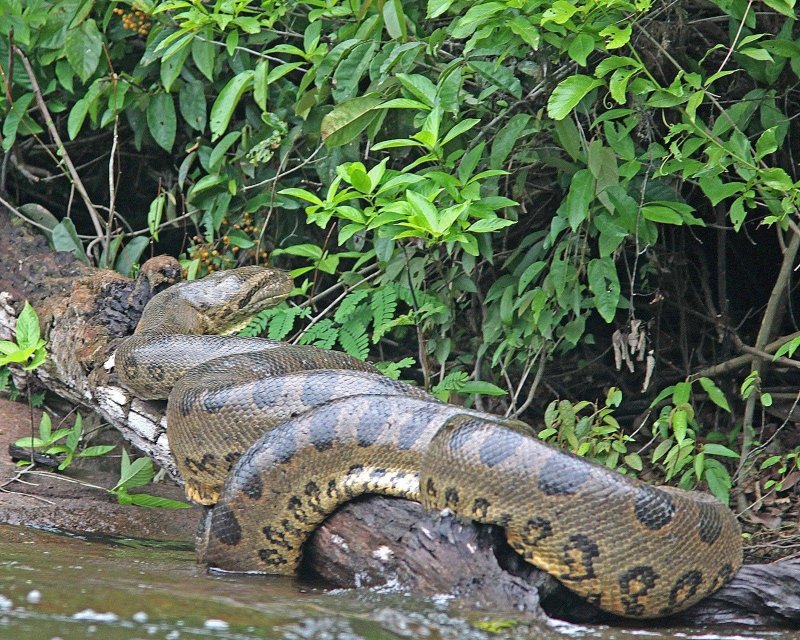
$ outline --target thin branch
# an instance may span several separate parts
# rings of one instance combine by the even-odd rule
[[[716,72],[719,73],[724,69],[732,54],[741,35],[744,26],[751,9],[754,0],[748,0],[747,6],[743,14],[736,34],[729,48],[724,59]]]
[[[756,350],[763,351],[778,319],[780,304],[788,288],[790,277],[794,267],[800,243],[800,236],[793,232],[791,239],[783,256],[782,264],[769,298],[754,346]],[[757,394],[751,394],[746,401],[743,418],[743,436],[740,461],[734,477],[741,481],[747,463],[749,459],[752,446],[752,440],[751,427],[755,410]],[[760,356],[754,356],[751,361],[751,372],[758,372],[761,361]],[[746,507],[744,494],[740,493],[738,497],[738,506],[741,511]]]
[[[515,418],[521,415],[532,403],[536,392],[541,382],[545,368],[546,359],[544,351],[544,347],[542,347],[539,352],[539,366],[533,380],[525,401],[520,407],[510,415]]]
[[[726,361],[706,368],[696,372],[691,375],[692,381],[701,377],[715,377],[743,367],[752,362],[753,358],[749,355],[745,354],[730,359]],[[800,336],[800,332],[796,332],[777,339],[765,346],[760,350],[762,354],[769,355],[770,361],[775,351],[782,346],[791,340]],[[743,346],[739,340],[739,345]]]
[[[99,213],[90,198],[68,154],[44,100],[43,95],[32,67],[28,59],[20,49],[14,46],[14,51],[21,60],[31,83],[31,87],[35,97],[38,108],[44,119],[47,128],[51,136],[56,143],[59,154],[71,178],[72,184],[81,197],[88,211],[97,235],[103,237],[103,227]]]

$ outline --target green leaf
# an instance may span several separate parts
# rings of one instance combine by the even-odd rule
[[[426,17],[429,19],[435,18],[447,11],[454,2],[454,0],[428,0]]]
[[[478,220],[470,225],[467,230],[474,233],[481,233],[492,232],[512,225],[516,223],[516,221],[497,217],[491,217]]]
[[[452,127],[441,141],[442,146],[471,129],[481,121],[478,119],[466,119],[459,122]]]
[[[34,97],[33,93],[26,93],[16,99],[11,107],[7,112],[2,126],[3,142],[2,146],[5,151],[10,150],[16,139],[17,133],[24,121],[30,122],[27,112],[29,107],[33,101]]]
[[[672,420],[672,426],[676,441],[678,445],[682,444],[686,436],[688,425],[688,417],[686,411],[683,409],[678,409],[673,413]]]
[[[652,205],[648,204],[643,206],[641,211],[644,218],[651,221],[661,223],[677,225],[682,225],[684,221],[681,215],[669,207],[658,205]]]
[[[495,169],[501,168],[506,160],[525,133],[531,118],[530,114],[516,114],[510,118],[506,124],[497,133],[493,140],[490,153],[489,166]],[[459,170],[459,177],[463,182],[466,178],[461,178],[461,170]],[[477,157],[473,162],[477,164]],[[473,168],[470,173],[475,169]]]
[[[785,16],[793,20],[797,17],[795,13],[795,0],[763,0],[764,4]]]
[[[172,86],[177,78],[179,77],[190,51],[191,39],[187,39],[183,45],[167,58],[163,56],[160,71],[160,78],[163,86],[168,93],[171,90]]]
[[[293,62],[291,63],[285,63],[277,66],[270,70],[266,78],[266,83],[269,84],[275,82],[292,71],[302,66],[303,62]]]
[[[746,218],[746,211],[744,205],[744,198],[741,196],[736,198],[732,204],[729,211],[729,216],[734,227],[734,230],[738,232]]]
[[[66,445],[68,449],[73,452],[77,449],[81,437],[83,432],[82,421],[82,416],[77,413],[75,422],[72,428],[70,429],[66,439]]]
[[[141,256],[150,243],[150,240],[144,236],[136,236],[129,241],[122,250],[119,255],[114,266],[116,271],[122,274],[131,277],[134,266],[139,263]]]
[[[53,246],[56,251],[63,251],[71,253],[79,260],[89,265],[89,261],[86,255],[72,220],[68,218],[64,218],[61,222],[52,229],[52,238]]]
[[[198,37],[192,38],[191,54],[196,66],[207,79],[212,82],[214,81],[214,66],[217,48],[213,42],[209,41],[214,37],[211,28],[207,28],[197,33]]]
[[[117,483],[113,488],[112,491],[123,488],[128,489],[146,485],[151,481],[155,474],[154,466],[151,459],[146,457],[141,457],[131,462],[126,451],[123,449],[120,477]]]
[[[97,445],[88,447],[81,451],[76,455],[79,457],[96,457],[104,455],[115,449],[116,445]]]
[[[632,452],[624,456],[624,461],[627,466],[636,471],[642,471],[643,467],[641,458],[638,453]]]
[[[578,7],[573,3],[563,0],[555,0],[549,8],[543,12],[541,22],[543,25],[549,22],[553,22],[557,24],[562,25],[569,21],[572,16],[578,11]]]
[[[600,31],[598,35],[606,38],[605,46],[607,50],[611,50],[625,46],[629,42],[632,32],[632,26],[629,24],[621,28],[613,24],[607,26]]]
[[[762,48],[747,48],[743,49],[739,49],[738,53],[746,56],[756,60],[771,63],[775,63],[774,59],[769,52]]]
[[[710,378],[702,377],[699,380],[701,386],[706,392],[713,403],[728,412],[730,412],[730,408],[727,400],[724,394],[721,390]]]
[[[493,62],[472,60],[468,63],[472,68],[485,78],[498,87],[519,99],[522,97],[522,89],[520,81],[509,68]]]
[[[399,73],[396,77],[404,88],[410,93],[429,107],[433,107],[436,101],[437,91],[436,86],[427,77],[417,74],[409,74]]]
[[[403,10],[403,6],[401,0],[386,0],[383,5],[382,13],[386,30],[391,39],[406,38],[406,18]]]
[[[20,447],[26,449],[35,449],[40,448],[49,444],[43,440],[39,438],[28,436],[23,438],[19,439],[14,442],[15,446]]]
[[[81,129],[90,105],[89,101],[85,97],[77,100],[70,111],[67,122],[67,132],[70,139],[74,141]],[[4,125],[4,135],[8,137],[8,131],[6,131]]]
[[[235,110],[244,92],[252,87],[254,71],[246,70],[239,73],[228,81],[213,104],[210,115],[210,127],[212,134],[212,140],[218,139],[226,130]]]
[[[253,80],[253,96],[254,100],[261,110],[267,112],[267,105],[269,78],[268,80],[269,64],[267,60],[263,60],[256,65]]]
[[[691,384],[687,382],[680,382],[674,385],[672,396],[673,402],[676,406],[688,403],[691,391]]]
[[[721,179],[717,176],[702,176],[697,180],[703,192],[709,200],[711,204],[715,206],[727,198],[742,192],[747,185],[742,182],[731,182],[723,183]]]
[[[42,225],[51,231],[58,223],[58,220],[48,209],[41,205],[36,203],[28,203],[18,206],[18,209],[29,219]]]
[[[655,463],[663,457],[669,451],[673,444],[672,438],[670,438],[661,442],[656,448],[653,452],[652,457],[653,464]]]
[[[340,344],[346,353],[361,360],[366,360],[369,353],[369,337],[363,325],[356,320],[349,320],[342,325],[338,338]]]
[[[547,112],[549,117],[555,120],[561,120],[565,118],[592,89],[602,86],[602,82],[589,76],[578,74],[567,78],[559,83],[552,92],[547,104]]]
[[[380,104],[377,108],[382,109],[400,108],[401,109],[413,109],[425,111],[429,111],[430,107],[425,103],[407,98],[396,98]]]
[[[287,195],[304,200],[316,205],[322,205],[323,201],[314,194],[304,189],[298,188],[287,188],[277,192],[282,195]]]
[[[471,394],[477,394],[495,396],[500,396],[507,395],[507,391],[491,383],[484,381],[474,381],[468,380],[461,385],[458,393]]]
[[[478,27],[484,24],[493,15],[506,9],[506,4],[499,2],[487,2],[475,4],[471,7],[464,16],[458,19],[451,29],[450,34],[452,38],[459,39],[466,38],[472,35]]]
[[[204,84],[198,81],[184,82],[179,93],[179,106],[180,112],[185,122],[192,128],[200,132],[204,131],[206,122],[207,112]]]
[[[797,336],[792,339],[786,342],[779,347],[775,353],[773,360],[779,357],[783,356],[787,356],[791,358],[800,345],[800,336]]]
[[[588,56],[594,51],[595,45],[595,38],[586,33],[579,33],[570,44],[567,51],[568,55],[581,66],[586,66]]]
[[[158,229],[161,223],[162,217],[166,202],[166,194],[162,193],[151,202],[148,211],[147,222],[150,233],[154,240],[158,242]]]
[[[17,319],[15,333],[17,343],[21,349],[35,348],[39,344],[40,336],[40,328],[38,316],[32,306],[26,301]]]
[[[50,416],[48,413],[43,413],[40,419],[39,431],[39,435],[42,441],[50,441],[52,432],[52,424]]]
[[[589,287],[594,295],[594,303],[597,310],[606,322],[610,323],[614,319],[619,302],[621,290],[616,268],[611,257],[592,259],[588,266],[588,277]]]
[[[214,148],[208,158],[207,163],[210,172],[215,173],[219,171],[226,153],[227,153],[231,146],[237,142],[242,135],[242,131],[231,131],[220,140]]]
[[[341,146],[351,141],[369,126],[377,114],[376,110],[383,101],[377,93],[371,93],[340,103],[322,119],[321,128],[321,138],[329,148]]]
[[[151,508],[180,509],[188,509],[193,506],[188,503],[167,498],[140,493],[134,494],[127,494],[125,504],[130,504],[142,507]]]
[[[90,78],[97,68],[102,51],[102,37],[93,19],[87,19],[76,29],[68,29],[64,48],[68,62],[80,79],[85,82]]]
[[[146,115],[148,128],[156,143],[166,151],[170,152],[174,143],[176,132],[176,116],[174,104],[171,96],[166,93],[158,93],[152,96],[147,107]]]
[[[570,182],[569,192],[558,209],[558,214],[568,220],[573,233],[589,218],[589,206],[595,198],[596,181],[589,169],[581,169],[575,173]]]
[[[791,178],[785,170],[779,167],[774,167],[772,168],[765,169],[760,172],[760,177],[767,186],[778,191],[783,191],[788,192],[792,190],[794,184]]]
[[[713,455],[734,458],[740,458],[739,454],[727,447],[720,444],[708,443],[703,446],[703,452],[707,455]]]

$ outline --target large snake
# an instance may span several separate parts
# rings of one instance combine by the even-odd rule
[[[737,521],[728,508],[705,494],[649,485],[542,443],[523,423],[439,402],[418,388],[380,376],[372,366],[341,353],[254,338],[220,335],[236,329],[258,312],[287,298],[292,282],[285,272],[257,267],[244,267],[172,286],[149,301],[134,335],[122,342],[116,353],[117,376],[135,394],[146,399],[167,398],[168,438],[189,497],[203,504],[217,504],[211,511],[198,554],[207,564],[228,570],[290,575],[297,569],[303,545],[315,527],[344,502],[368,492],[417,500],[430,509],[450,509],[463,517],[504,527],[509,544],[532,564],[549,572],[566,586],[604,610],[629,617],[646,618],[666,615],[686,608],[721,587],[742,565],[741,537]]]

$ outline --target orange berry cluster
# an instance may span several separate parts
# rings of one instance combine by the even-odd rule
[[[149,19],[150,16],[143,11],[135,8],[132,11],[128,12],[118,7],[114,9],[114,13],[122,17],[122,25],[124,29],[134,32],[146,37],[152,24]]]
[[[211,273],[220,268],[231,265],[234,261],[233,257],[221,256],[218,250],[214,249],[212,245],[206,244],[200,236],[195,236],[193,239],[195,243],[188,252],[189,258],[193,260],[199,259],[201,267],[201,273],[204,267],[206,272]]]
[[[217,245],[206,243],[200,235],[192,237],[193,244],[188,251],[189,258],[200,262],[201,272],[211,273],[217,270],[234,266],[238,261],[240,251],[246,254],[252,255],[256,263],[265,263],[269,257],[266,249],[259,249],[257,245],[251,248],[244,249],[231,242],[229,235],[224,235],[220,238],[221,246],[218,250]],[[251,214],[244,214],[241,222],[230,225],[227,219],[222,219],[222,226],[242,232],[255,243],[262,229],[253,220]]]

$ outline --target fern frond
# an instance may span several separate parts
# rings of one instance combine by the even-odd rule
[[[297,307],[278,307],[273,319],[269,322],[269,326],[267,334],[270,339],[277,340],[282,340],[292,331],[297,318],[309,314],[308,310]]]
[[[463,371],[456,370],[447,375],[436,385],[430,390],[439,400],[447,402],[449,400],[451,393],[460,391],[469,379],[469,374]]]
[[[331,349],[335,343],[340,332],[331,319],[325,318],[309,328],[300,338],[299,343],[305,345],[311,345],[326,349]]]
[[[406,357],[396,362],[387,361],[375,363],[376,368],[384,375],[395,380],[399,379],[402,370],[412,366],[416,363],[415,359],[410,357]]]
[[[337,323],[341,324],[345,323],[356,310],[359,305],[369,294],[370,290],[365,288],[366,289],[359,289],[351,292],[342,300],[334,315],[334,319]]]
[[[340,344],[346,353],[361,360],[366,360],[369,352],[369,337],[366,331],[366,326],[362,323],[353,321],[349,321],[342,325],[339,331],[338,339]]]
[[[377,343],[385,332],[389,329],[388,324],[392,322],[397,309],[397,293],[394,286],[388,285],[375,290],[371,296],[370,305],[372,311],[373,321],[373,342]]]
[[[274,308],[264,309],[251,318],[250,322],[239,333],[239,335],[249,337],[254,337],[262,335],[266,330],[271,318],[274,317],[280,307],[276,307]]]
[[[385,323],[375,329],[373,333],[373,342],[376,343],[389,331],[399,326],[407,326],[416,324],[416,320],[413,313],[404,314]]]

